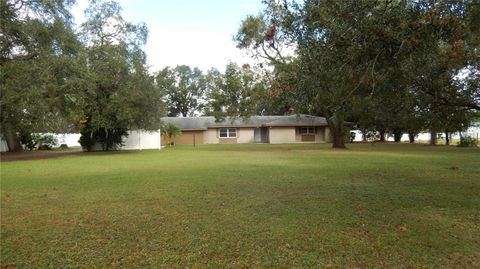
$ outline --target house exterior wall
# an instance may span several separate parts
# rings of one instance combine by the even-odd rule
[[[210,128],[204,131],[182,131],[182,136],[176,138],[176,144],[193,144],[193,135],[195,132],[196,138],[196,144],[222,144],[245,143],[256,143],[255,134],[255,128],[249,127],[237,128],[237,138],[219,138],[219,128]],[[271,127],[268,129],[269,135],[269,143],[273,144],[302,142],[302,137],[298,132],[296,127]],[[318,127],[317,132],[314,137],[316,142],[320,143],[324,142],[328,142],[329,134],[328,127]],[[164,137],[161,143],[168,143]],[[257,136],[259,135],[257,131]]]
[[[313,138],[311,142],[319,143],[326,142],[327,142],[325,138],[325,131],[327,127],[318,126],[316,134],[311,136],[314,136],[314,140]],[[294,129],[296,129],[296,134],[295,141],[298,142],[307,142],[303,140],[302,139],[302,134],[298,131],[298,127]]]
[[[219,128],[211,128],[203,132],[204,142],[206,144],[222,144],[245,143],[254,143],[254,128],[236,128],[237,130],[237,137],[235,138],[220,138],[219,135]]]
[[[237,143],[254,143],[254,128],[238,128],[237,131]]]
[[[218,134],[218,129],[214,128],[212,128],[205,131],[204,132],[204,143],[207,144],[217,144],[219,143]]]
[[[317,133],[315,137],[316,137],[316,142],[326,142],[325,135],[325,131],[326,127],[317,127],[318,129],[317,128]]]
[[[182,130],[182,132],[180,136],[175,137],[175,144],[176,144],[183,145],[181,144],[190,145],[197,144],[203,144],[204,142],[204,131],[194,131]],[[164,145],[174,141],[169,141],[169,137],[162,137],[162,142]]]
[[[237,138],[219,138],[219,144],[237,144],[238,142]]]
[[[333,141],[331,135],[329,127],[325,127],[325,138],[326,142],[330,142],[329,143]]]
[[[296,128],[294,127],[271,127],[269,130],[269,142],[272,144],[291,143],[295,143],[296,141]]]

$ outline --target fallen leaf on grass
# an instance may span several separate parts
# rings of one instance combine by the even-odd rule
[[[398,229],[400,232],[406,232],[408,230],[406,226],[407,225],[400,225]]]

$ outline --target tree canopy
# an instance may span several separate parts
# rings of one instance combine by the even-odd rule
[[[238,33],[235,37],[238,47],[250,51],[264,59],[273,66],[278,81],[285,86],[278,89],[287,92],[296,113],[306,112],[326,116],[333,138],[333,147],[345,147],[343,136],[344,120],[349,119],[366,124],[363,128],[376,128],[381,131],[390,130],[397,133],[404,131],[413,126],[407,126],[408,118],[430,113],[423,122],[426,128],[434,131],[443,125],[434,119],[440,115],[436,112],[453,108],[465,111],[478,110],[478,58],[478,27],[472,24],[478,11],[473,1],[335,1],[307,0],[300,4],[294,1],[265,1],[265,9],[257,16],[249,16],[241,23]],[[461,80],[455,80],[455,76],[467,68],[475,70]],[[280,54],[286,47],[293,51],[288,58]],[[467,81],[474,82],[469,85],[458,85]],[[416,103],[408,100],[421,101]]]
[[[0,9],[1,15],[1,48],[0,52],[1,76],[1,111],[2,131],[7,141],[9,149],[14,151],[22,149],[18,139],[19,134],[39,132],[66,132],[80,129],[83,135],[88,134],[90,143],[106,141],[105,145],[113,145],[108,141],[109,134],[118,133],[124,136],[126,129],[158,129],[160,125],[160,117],[163,112],[160,92],[154,83],[154,77],[150,75],[146,63],[146,56],[142,49],[146,41],[148,30],[144,24],[133,24],[126,21],[121,17],[121,7],[115,1],[90,1],[90,7],[85,11],[86,21],[79,29],[74,29],[69,8],[75,1],[64,1],[2,0]]]
[[[1,114],[1,131],[7,142],[9,149],[13,151],[22,150],[17,133],[59,131],[68,129],[68,120],[72,107],[72,100],[68,98],[74,89],[72,80],[75,75],[76,59],[80,47],[72,26],[71,17],[68,10],[73,1],[32,1],[28,0],[14,1],[1,0],[0,5],[0,70],[0,87],[2,92],[0,98]]]
[[[341,1],[316,0],[292,1],[265,0],[263,10],[257,15],[249,15],[242,21],[234,38],[238,48],[249,52],[260,62],[253,66],[228,63],[223,74],[215,69],[205,72],[185,65],[164,68],[154,75],[149,72],[143,47],[147,40],[148,30],[145,24],[128,22],[122,17],[120,5],[114,1],[93,0],[85,12],[86,21],[76,29],[69,10],[74,0],[35,1],[31,0],[0,0],[0,81],[1,129],[10,150],[22,150],[18,137],[29,133],[82,131],[81,143],[87,150],[99,143],[105,151],[119,145],[129,129],[157,130],[160,126],[160,118],[165,112],[170,116],[214,115],[217,119],[255,115],[307,113],[326,117],[333,139],[333,147],[344,148],[345,121],[354,121],[362,132],[378,132],[382,140],[388,132],[398,141],[403,133],[409,133],[412,142],[417,133],[431,131],[431,143],[435,145],[438,132],[448,134],[467,128],[480,110],[480,5],[474,0],[372,1],[345,0]]]
[[[142,49],[147,39],[147,27],[143,24],[137,25],[127,22],[122,18],[120,6],[115,2],[107,2],[93,1],[85,12],[86,22],[81,25],[81,37],[85,47],[84,51],[85,65],[84,89],[81,95],[80,109],[83,114],[82,125],[82,136],[89,136],[90,139],[81,140],[83,146],[89,149],[97,142],[101,143],[103,149],[107,150],[113,147],[122,140],[117,138],[126,135],[126,129],[137,129],[156,130],[160,128],[160,118],[162,114],[162,107],[160,91],[154,85],[154,77],[149,74],[146,65],[146,56]],[[115,139],[111,134],[117,134],[116,143],[111,143],[109,138]]]
[[[267,83],[261,73],[257,72],[247,65],[239,66],[234,63],[229,63],[226,67],[225,73],[221,74],[216,70],[212,70],[208,73],[207,78],[209,88],[208,93],[209,102],[204,114],[215,116],[219,120],[223,119],[227,116],[232,117],[247,117],[255,114],[260,115],[264,113],[264,109],[263,105],[266,99],[266,94],[268,90]]]
[[[167,109],[167,115],[172,117],[179,116],[187,117],[188,116],[198,115],[202,111],[205,101],[205,81],[201,70],[195,67],[193,69],[190,67],[185,65],[181,65],[174,68],[167,67],[157,73],[156,78],[156,82],[162,93]]]

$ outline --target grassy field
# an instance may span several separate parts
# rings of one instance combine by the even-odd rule
[[[156,268],[160,267],[205,268],[260,268],[385,267],[436,268],[443,267],[480,268],[480,150],[438,146],[381,144],[349,144],[349,150],[332,150],[329,145],[211,145],[169,148],[159,151],[78,154],[55,159],[6,162],[1,163],[1,263],[4,268],[117,268]]]

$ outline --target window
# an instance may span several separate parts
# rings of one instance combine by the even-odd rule
[[[300,130],[300,134],[305,135],[314,135],[316,132],[316,128],[314,127],[301,127]]]
[[[235,128],[220,128],[219,130],[219,134],[220,138],[234,138],[238,137],[236,135],[237,129]]]

